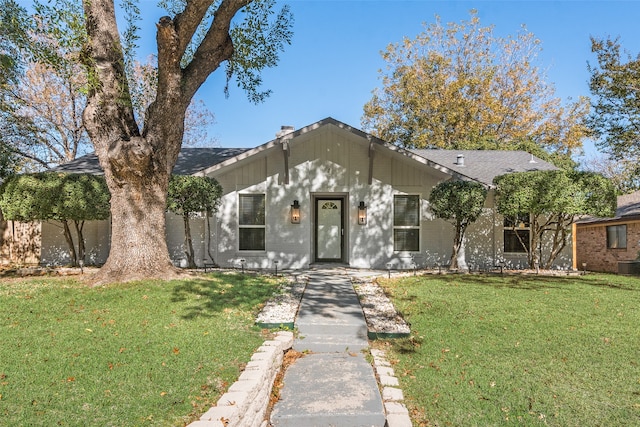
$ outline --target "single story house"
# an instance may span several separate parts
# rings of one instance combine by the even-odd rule
[[[640,261],[640,190],[630,194],[619,196],[617,200],[617,208],[615,216],[611,218],[586,218],[575,223],[576,251],[576,259],[578,268],[584,268],[590,271],[621,273],[631,273],[640,274],[632,261]]]
[[[299,129],[283,126],[274,139],[255,148],[183,148],[173,173],[209,176],[218,180],[224,191],[219,209],[213,218],[195,217],[191,225],[198,266],[214,262],[222,266],[262,269],[283,268],[305,268],[318,263],[332,263],[359,268],[393,269],[436,268],[449,262],[454,234],[453,225],[434,217],[429,209],[428,198],[432,188],[440,182],[452,179],[478,181],[490,189],[482,217],[468,229],[465,250],[467,265],[473,269],[493,268],[499,261],[508,266],[526,268],[526,256],[515,242],[514,231],[496,211],[492,183],[495,176],[511,172],[556,169],[553,165],[522,151],[405,150],[332,118],[328,118]],[[85,224],[87,263],[103,263],[108,256],[111,221],[96,221]],[[58,264],[67,262],[65,242],[56,224],[43,223],[41,263]],[[171,257],[178,266],[184,262],[184,235],[182,219],[168,212],[166,234]],[[60,171],[101,173],[95,155],[88,155],[60,167]],[[557,260],[556,268],[572,268],[572,248],[568,246]],[[524,223],[518,234],[529,232]]]

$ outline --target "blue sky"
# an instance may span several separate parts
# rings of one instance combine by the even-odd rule
[[[590,35],[620,37],[622,45],[634,55],[640,52],[640,33],[638,23],[640,16],[640,1],[423,1],[289,0],[295,19],[293,42],[282,55],[278,68],[264,72],[264,86],[274,92],[262,105],[252,105],[241,90],[233,86],[228,100],[223,96],[224,76],[219,72],[210,78],[199,94],[216,116],[217,122],[212,131],[221,146],[232,147],[255,146],[273,139],[281,125],[292,125],[299,128],[329,116],[359,128],[364,104],[370,99],[372,90],[380,85],[378,70],[385,66],[379,53],[390,43],[401,41],[405,36],[411,38],[423,30],[423,23],[433,22],[436,14],[445,22],[468,20],[470,9],[475,8],[483,25],[494,25],[497,35],[517,34],[523,24],[541,40],[543,51],[539,58],[539,66],[547,71],[548,81],[555,85],[557,95],[563,99],[589,95],[587,61],[596,61],[590,50]],[[593,153],[592,145],[586,146],[587,153]]]
[[[437,13],[444,23],[469,19],[469,9],[476,9],[482,25],[494,25],[497,35],[515,35],[523,24],[541,40],[543,50],[537,65],[546,70],[548,80],[556,86],[556,95],[564,99],[589,95],[587,61],[595,62],[595,57],[590,51],[590,35],[598,37],[620,37],[622,45],[634,55],[640,53],[640,1],[621,1],[609,0],[593,1],[513,0],[509,1],[383,0],[289,0],[278,4],[289,3],[295,18],[293,42],[282,55],[278,66],[263,73],[264,88],[272,90],[272,95],[264,103],[257,105],[250,103],[242,90],[231,84],[229,99],[222,93],[225,82],[224,70],[220,69],[212,75],[197,95],[217,117],[210,133],[222,147],[253,147],[273,139],[282,124],[299,128],[330,116],[355,127],[360,127],[363,105],[370,99],[372,90],[380,85],[378,70],[385,66],[379,54],[388,44],[401,41],[405,37],[412,38],[423,30],[423,23],[433,22]],[[140,55],[142,59],[155,51],[155,23],[163,13],[155,8],[155,0],[141,0],[140,4],[144,18]],[[594,153],[593,144],[586,144],[587,153]]]

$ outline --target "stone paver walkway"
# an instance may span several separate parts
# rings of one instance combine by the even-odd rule
[[[286,372],[280,399],[276,404],[271,416],[271,422],[274,427],[384,427],[386,421],[384,408],[372,366],[367,362],[361,350],[368,348],[367,327],[361,307],[349,277],[338,270],[309,271],[309,281],[303,296],[296,324],[300,337],[294,341],[294,350],[310,353],[295,362]]]

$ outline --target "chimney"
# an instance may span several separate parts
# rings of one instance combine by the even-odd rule
[[[464,155],[462,154],[458,154],[457,157],[456,162],[455,164],[459,166],[464,166]]]
[[[276,137],[279,138],[280,138],[295,131],[295,127],[293,126],[281,126],[281,127],[280,131],[276,133]]]

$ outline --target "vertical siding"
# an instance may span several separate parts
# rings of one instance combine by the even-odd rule
[[[104,220],[102,221],[86,221],[83,229],[83,233],[85,240],[85,248],[86,252],[85,261],[87,265],[101,265],[105,263],[108,257],[109,252],[110,232],[110,220]],[[42,221],[42,247],[40,263],[46,265],[65,265],[70,263],[67,243],[64,237],[61,223],[54,221]],[[77,249],[77,237],[72,227],[72,233]]]

